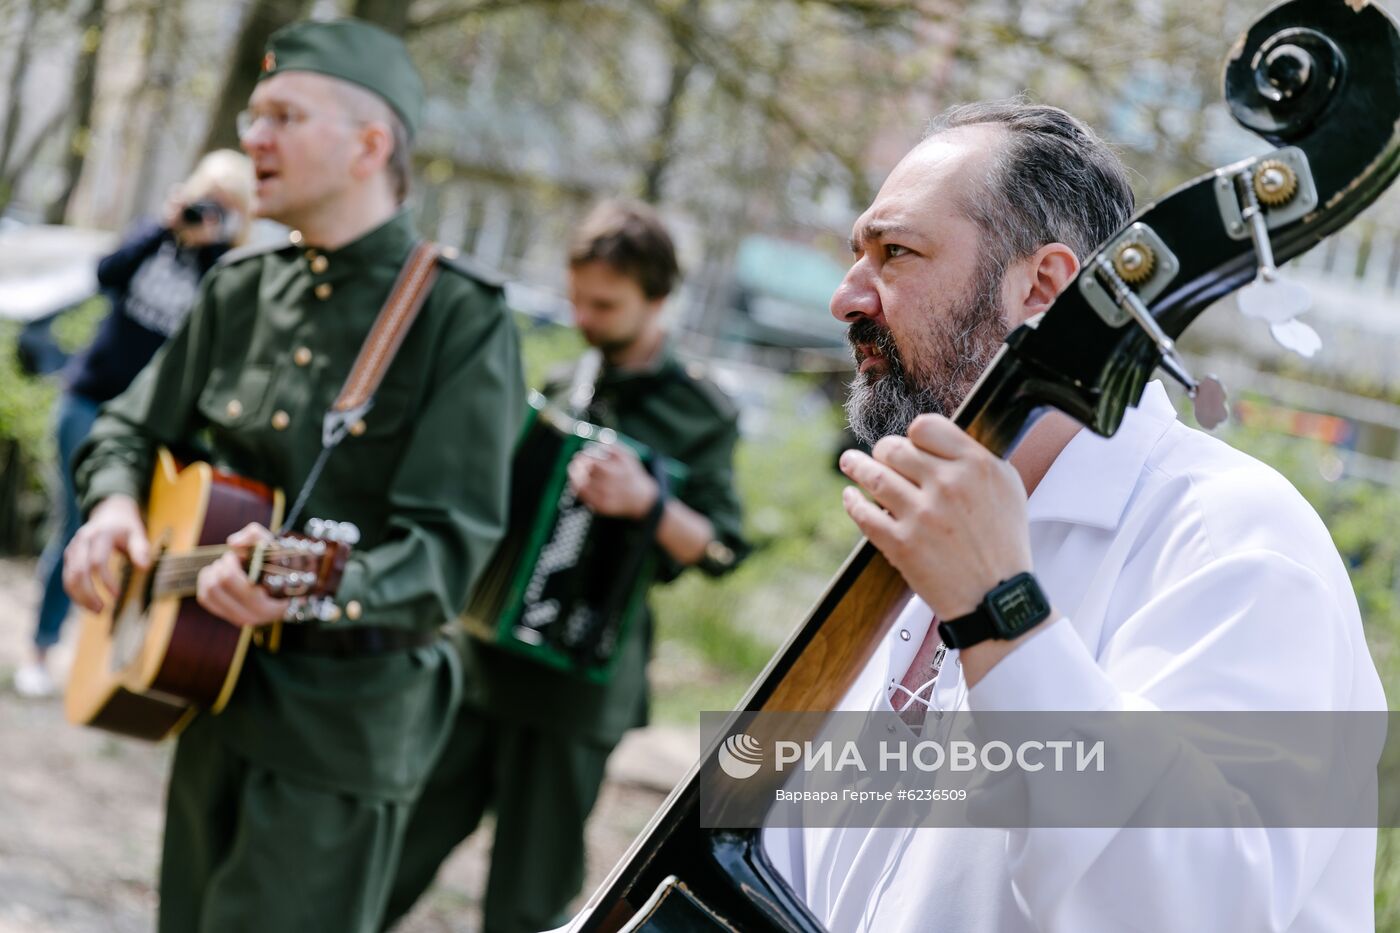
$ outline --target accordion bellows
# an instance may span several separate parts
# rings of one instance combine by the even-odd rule
[[[575,498],[568,486],[567,468],[571,458],[590,444],[626,443],[637,452],[644,466],[673,494],[684,479],[685,467],[611,430],[571,418],[554,408],[539,393],[531,393],[529,417],[515,449],[507,533],[477,585],[461,621],[473,635],[539,662],[601,683],[609,678],[616,649],[642,609],[658,556],[652,523],[596,515]]]

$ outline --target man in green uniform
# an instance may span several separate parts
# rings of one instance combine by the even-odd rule
[[[494,846],[484,908],[487,932],[518,933],[559,926],[584,877],[584,824],[599,791],[608,755],[627,729],[645,723],[647,704],[646,666],[653,636],[648,615],[633,625],[621,642],[611,680],[595,684],[476,640],[466,640],[467,696],[451,737],[415,807],[390,901],[386,926],[401,917],[430,883],[442,860],[475,829],[487,807],[495,812]],[[625,444],[579,454],[569,465],[570,480],[580,499],[598,514],[643,519],[661,509],[655,542],[660,551],[659,581],[669,581],[690,565],[716,576],[732,569],[743,550],[740,507],[732,484],[732,455],[737,436],[736,414],[729,400],[697,370],[679,362],[668,347],[660,311],[679,273],[672,242],[656,214],[644,206],[612,202],[598,206],[582,224],[571,247],[569,278],[576,326],[604,359],[586,419],[622,433],[684,464],[689,474],[677,497],[658,500],[659,486]],[[546,389],[553,399],[570,390],[570,379]]]
[[[284,625],[276,652],[256,647],[224,712],[195,718],[178,740],[169,791],[161,883],[161,931],[365,931],[377,926],[413,798],[447,734],[463,682],[457,652],[439,636],[444,620],[455,618],[504,528],[510,452],[524,410],[518,341],[499,288],[453,259],[443,259],[437,279],[365,416],[333,451],[301,515],[356,523],[362,535],[335,600],[343,611],[336,622]],[[272,36],[259,82],[238,129],[257,170],[257,212],[294,228],[286,243],[229,258],[209,274],[187,325],[99,419],[75,467],[88,519],[66,554],[65,584],[78,603],[93,608],[113,549],[144,566],[151,558],[138,513],[157,444],[193,452],[223,468],[297,495],[322,449],[322,421],[417,238],[403,202],[409,176],[408,143],[421,111],[422,85],[401,41],[365,23],[348,21],[296,24]],[[236,625],[263,625],[281,618],[287,605],[254,588],[231,553],[200,572],[198,601]],[[251,527],[229,541],[245,545],[265,533]]]

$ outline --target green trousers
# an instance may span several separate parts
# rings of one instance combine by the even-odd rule
[[[402,917],[431,883],[442,861],[476,829],[486,809],[494,810],[496,824],[484,908],[484,930],[488,933],[531,933],[560,926],[569,919],[564,909],[581,888],[584,875],[584,825],[598,795],[611,745],[581,742],[546,730],[499,720],[464,704],[448,741],[413,809],[385,914],[385,929]]]
[[[388,891],[389,876],[408,817],[407,803],[353,795],[300,783],[253,764],[231,751],[200,718],[179,739],[170,782],[160,884],[159,930],[163,933],[319,933],[367,933],[376,929]]]

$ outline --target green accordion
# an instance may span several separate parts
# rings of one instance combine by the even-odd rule
[[[612,430],[573,419],[547,403],[542,395],[531,393],[531,409],[514,454],[507,534],[480,579],[461,620],[472,635],[543,664],[602,683],[611,676],[613,657],[627,631],[640,614],[659,559],[654,522],[598,516],[577,500],[568,486],[567,467],[572,458],[591,444],[625,443],[635,451],[666,494],[675,493],[685,478],[685,467]]]

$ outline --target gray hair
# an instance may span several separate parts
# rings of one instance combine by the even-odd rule
[[[988,125],[1003,127],[1010,139],[1000,148],[980,190],[970,192],[963,208],[967,217],[977,223],[989,240],[989,258],[1002,268],[1051,242],[1065,243],[1081,262],[1126,223],[1135,205],[1125,166],[1114,152],[1089,127],[1062,109],[1015,99],[965,104],[948,109],[929,122],[924,139],[961,127]]]

